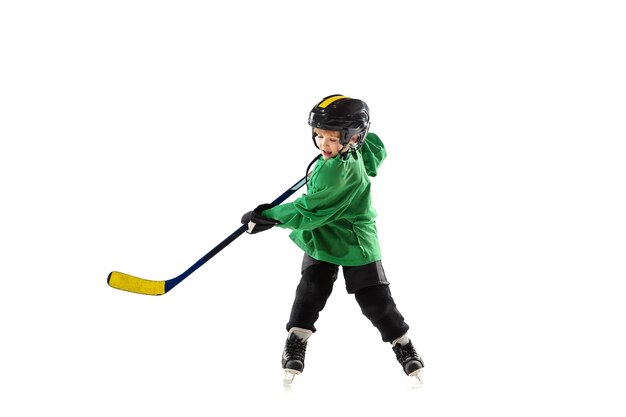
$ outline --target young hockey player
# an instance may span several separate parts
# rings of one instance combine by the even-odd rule
[[[374,177],[386,154],[385,147],[377,135],[369,132],[369,108],[363,101],[339,95],[333,95],[323,99],[310,112],[309,123],[313,131],[313,142],[321,153],[308,179],[308,191],[295,201],[275,206],[264,204],[243,215],[241,224],[249,224],[248,232],[254,234],[276,226],[291,229],[290,238],[305,252],[301,270],[301,278],[286,328],[288,332],[282,359],[286,383],[290,383],[295,375],[303,372],[306,347],[310,336],[316,331],[315,324],[331,293],[340,265],[343,270],[347,292],[353,294],[363,313],[380,332],[383,342],[390,342],[398,360],[407,376],[418,376],[424,365],[407,334],[409,327],[398,310],[392,297],[382,264],[375,220],[376,213],[371,204],[369,176]]]

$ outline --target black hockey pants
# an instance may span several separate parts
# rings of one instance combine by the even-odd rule
[[[380,332],[383,341],[390,342],[406,333],[409,328],[397,308],[390,291],[382,266],[380,261],[367,265],[355,267],[343,267],[343,273],[346,283],[347,292],[354,294],[362,312]],[[305,254],[302,266],[302,276],[297,289],[287,328],[298,327],[316,331],[314,326],[332,291],[333,285],[338,275],[338,265],[316,260]]]

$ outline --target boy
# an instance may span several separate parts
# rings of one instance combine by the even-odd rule
[[[295,375],[303,371],[305,353],[308,339],[316,330],[314,325],[326,303],[338,274],[338,267],[342,266],[347,292],[354,295],[363,313],[380,332],[384,342],[390,342],[398,360],[407,375],[418,377],[424,363],[415,350],[407,334],[408,328],[391,295],[382,265],[375,220],[376,213],[371,204],[369,176],[374,177],[386,154],[383,144],[376,134],[369,133],[369,108],[363,101],[333,94],[323,99],[310,111],[309,124],[313,129],[313,142],[321,153],[313,170],[309,176],[307,193],[292,202],[274,206],[264,204],[245,214],[240,221],[249,225],[248,232],[254,234],[275,226],[292,229],[290,237],[305,253],[302,265],[301,276],[287,327],[288,334],[282,359],[286,383],[291,383]]]

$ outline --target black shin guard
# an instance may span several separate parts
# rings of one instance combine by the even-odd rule
[[[327,263],[318,261],[308,263],[306,255],[303,267],[301,280],[296,290],[296,294],[292,308],[289,321],[286,327],[288,331],[293,327],[298,327],[310,330],[314,332],[316,331],[314,324],[317,320],[328,299],[331,294],[333,286],[338,274],[338,266]]]
[[[360,289],[355,292],[355,297],[360,307],[362,312],[380,332],[384,342],[390,342],[406,333],[410,327],[405,322],[403,317],[398,310],[392,296],[388,285],[377,285]]]

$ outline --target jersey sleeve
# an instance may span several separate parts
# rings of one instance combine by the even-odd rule
[[[323,166],[319,170],[315,183],[315,187],[308,192],[292,202],[279,205],[260,213],[264,216],[279,221],[278,226],[295,230],[311,230],[340,219],[359,191],[361,184],[358,174],[350,165],[339,158],[334,158],[323,162]]]
[[[371,132],[370,131],[367,135],[362,148],[362,155],[364,164],[367,174],[371,177],[375,177],[381,164],[387,155],[385,147],[379,136]]]

